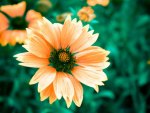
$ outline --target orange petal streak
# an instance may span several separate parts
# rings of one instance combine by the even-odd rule
[[[53,84],[50,85],[45,89],[41,92],[40,93],[41,101],[42,101],[49,97],[49,101],[51,105],[56,99],[57,99],[54,91]]]

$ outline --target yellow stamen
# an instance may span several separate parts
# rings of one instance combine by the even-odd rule
[[[63,52],[59,53],[59,60],[62,62],[68,62],[70,60],[69,56],[66,52]]]

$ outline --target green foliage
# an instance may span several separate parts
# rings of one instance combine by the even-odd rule
[[[96,93],[93,89],[86,86],[84,86],[84,97],[82,105],[78,109],[74,104],[67,110],[64,100],[58,101],[51,105],[50,105],[48,101],[41,102],[37,89],[37,85],[29,86],[29,81],[33,75],[35,73],[36,69],[27,68],[18,66],[18,62],[12,57],[17,53],[24,51],[20,45],[13,46],[0,47],[0,113],[149,113],[150,111],[150,65],[147,64],[147,62],[150,58],[150,0],[111,0],[109,5],[105,7],[98,5],[92,8],[94,8],[96,14],[96,18],[92,21],[84,24],[90,24],[90,28],[95,30],[95,33],[100,33],[100,36],[98,40],[95,45],[102,47],[111,52],[109,56],[111,65],[105,71],[108,77],[108,81],[105,82],[105,86],[100,87],[100,92]],[[87,6],[86,1],[84,0],[51,0],[52,4],[52,7],[43,12],[39,9],[38,0],[27,0],[27,9],[34,9],[39,11],[48,19],[53,22],[57,22],[56,17],[58,15],[65,12],[73,12],[73,17],[77,17],[77,11],[83,6]],[[0,5],[12,4],[20,2],[22,0],[0,0]]]

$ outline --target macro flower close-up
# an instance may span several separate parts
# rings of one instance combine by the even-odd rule
[[[150,38],[150,0],[0,0],[0,113],[150,113]]]
[[[21,61],[20,65],[29,67],[40,68],[31,79],[30,84],[38,83],[38,92],[40,93],[41,101],[49,97],[51,104],[57,99],[61,99],[62,96],[67,103],[67,107],[70,107],[72,99],[76,105],[79,106],[81,105],[83,98],[83,90],[80,82],[95,89],[98,93],[99,89],[98,86],[104,85],[103,82],[107,80],[107,77],[103,71],[103,69],[109,66],[109,62],[107,62],[108,58],[107,56],[109,52],[97,46],[92,46],[96,41],[99,35],[97,34],[93,34],[93,30],[89,31],[89,25],[83,26],[81,22],[75,19],[71,20],[70,16],[65,20],[64,25],[56,23],[53,24],[45,18],[39,21],[38,20],[38,25],[37,29],[33,28],[27,29],[27,34],[28,38],[26,44],[22,46],[29,52],[22,53],[15,55],[18,61]]]
[[[2,26],[0,26],[0,43],[3,46],[8,45],[6,44],[15,45],[17,43],[21,43],[19,44],[25,43],[25,41],[27,37],[25,29],[28,27],[34,27],[34,25],[37,20],[42,18],[42,15],[39,13],[31,9],[31,10],[26,11],[26,2],[24,1],[17,4],[11,5],[5,5],[0,7],[0,16],[1,22],[0,20],[0,25],[2,24]]]

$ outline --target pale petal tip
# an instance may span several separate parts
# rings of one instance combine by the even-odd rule
[[[40,96],[40,101],[44,101],[45,99],[41,97]]]
[[[50,99],[49,102],[51,104],[55,103],[53,102],[55,101]]]
[[[110,51],[106,51],[106,55],[109,55],[110,53]]]
[[[18,54],[17,54],[12,57],[18,57],[20,55]]]
[[[70,21],[71,21],[71,17],[72,16],[68,15],[65,21],[69,20]]]
[[[33,85],[34,84],[32,80],[32,78],[29,83],[29,85]]]
[[[97,84],[94,88],[97,93],[99,92],[99,88]]]
[[[77,107],[81,107],[82,101],[80,102],[76,102],[78,101],[74,102]]]
[[[68,109],[71,105],[71,102],[66,102],[67,106]]]

